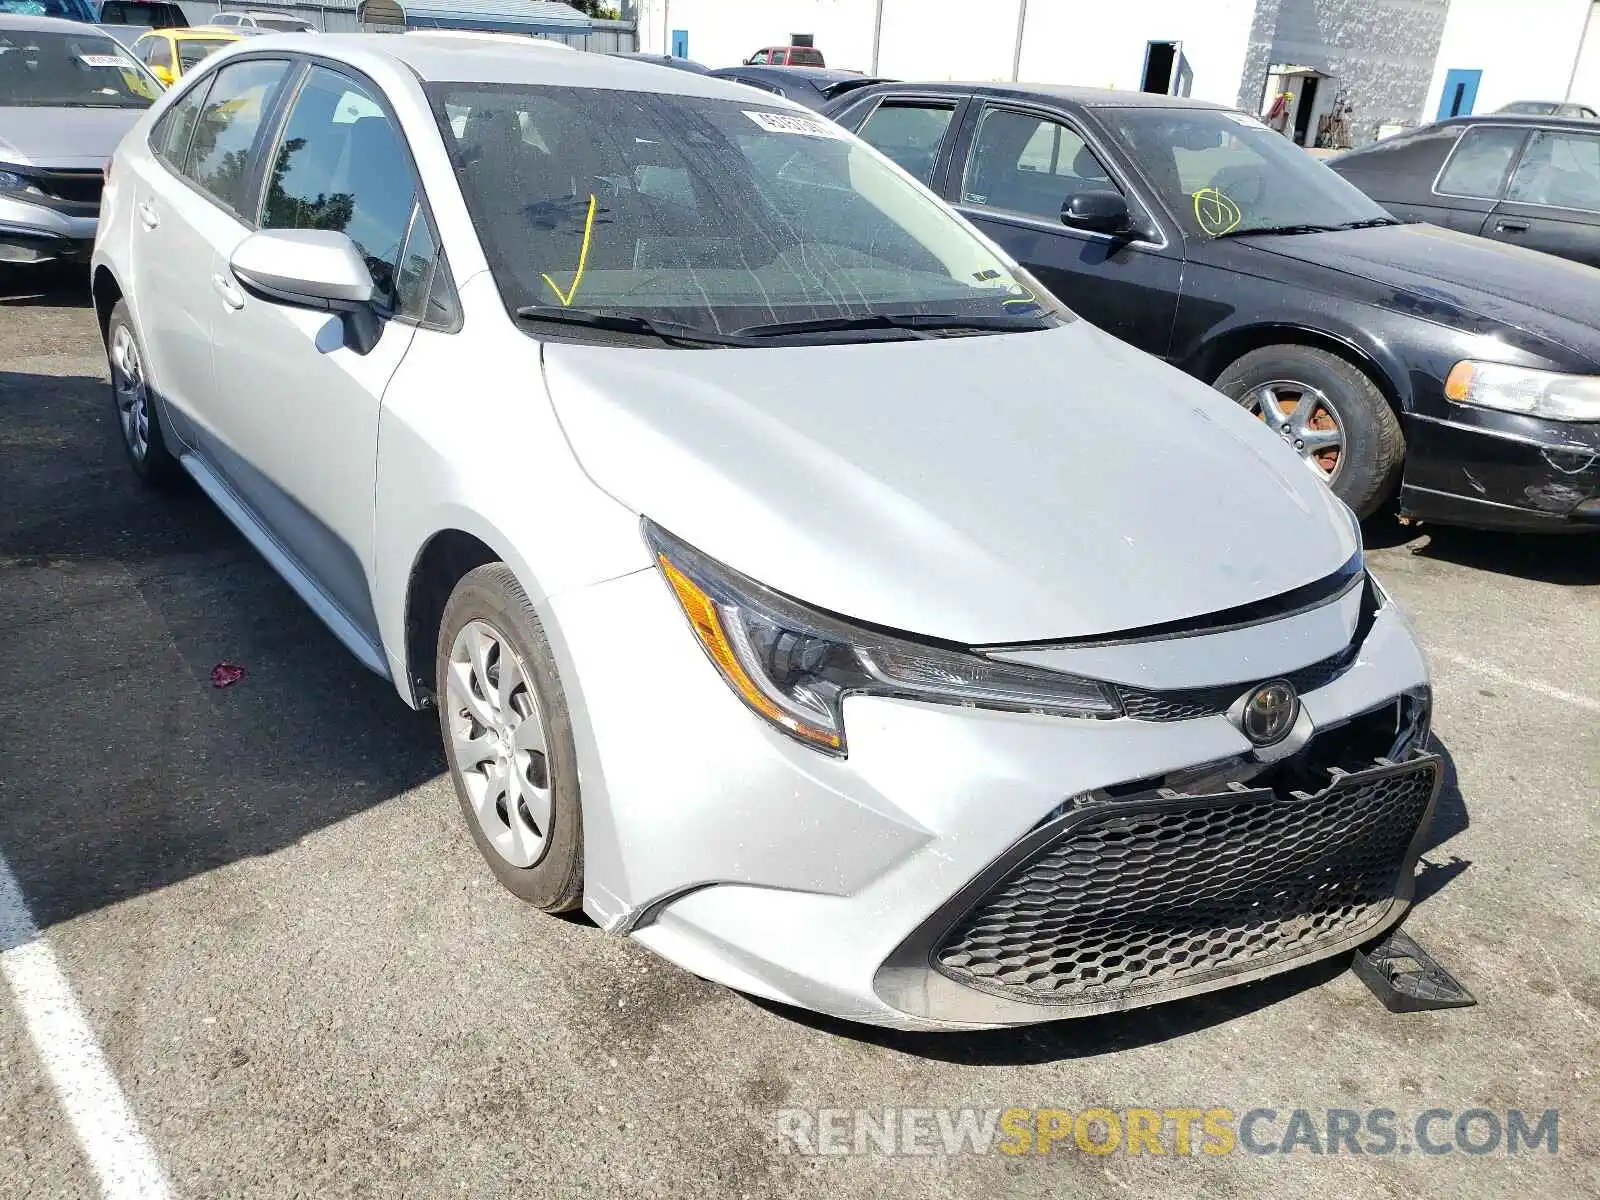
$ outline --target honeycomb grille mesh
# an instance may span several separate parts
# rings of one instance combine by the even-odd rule
[[[933,967],[958,983],[1027,1003],[1086,1005],[1253,972],[1356,937],[1381,925],[1403,876],[1415,867],[1409,848],[1434,792],[1438,760],[1421,758],[1401,768],[1346,776],[1316,796],[1258,790],[1206,798],[1185,797],[1106,806],[1065,830],[992,887],[934,949]]]
[[[1233,704],[1258,684],[1247,682],[1210,687],[1154,691],[1118,684],[1116,689],[1125,714],[1134,719],[1157,722],[1181,721],[1226,713]],[[1355,653],[1353,647],[1339,654],[1276,678],[1286,678],[1300,695],[1317,690],[1342,674],[1354,661]]]

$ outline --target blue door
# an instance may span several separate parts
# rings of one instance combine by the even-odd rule
[[[688,59],[688,30],[672,30],[672,43],[671,56]]]
[[[1437,119],[1443,120],[1450,117],[1472,113],[1482,71],[1477,69],[1450,69],[1447,73],[1441,95]]]

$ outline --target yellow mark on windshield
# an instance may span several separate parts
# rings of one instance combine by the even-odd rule
[[[592,232],[597,206],[596,194],[590,193],[589,202],[578,264],[570,287],[564,293],[549,274],[542,274],[542,278],[556,294],[564,307],[572,304],[584,273],[590,248]]]
[[[1240,225],[1243,216],[1237,204],[1217,188],[1202,188],[1192,194],[1195,220],[1203,232],[1216,238]]]

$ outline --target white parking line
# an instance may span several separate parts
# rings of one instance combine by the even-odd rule
[[[0,970],[9,984],[24,1023],[107,1200],[170,1200],[172,1191],[88,1025],[51,948],[39,932],[8,862],[0,855]]]
[[[1432,658],[1444,661],[1590,712],[1600,713],[1600,701],[1575,693],[1563,690],[1537,680],[1527,678],[1477,659],[1430,647],[1428,653]]]

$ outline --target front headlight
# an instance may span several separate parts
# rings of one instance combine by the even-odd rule
[[[1455,364],[1446,380],[1445,395],[1454,402],[1555,420],[1576,421],[1600,421],[1600,376],[1576,375],[1537,370],[1496,363],[1465,360]]]
[[[943,703],[1086,718],[1113,718],[1121,712],[1105,685],[1064,674],[993,661],[960,649],[920,642],[852,624],[794,601],[704,556],[645,519],[642,527],[661,571],[711,662],[746,705],[781,731],[810,746],[843,756],[846,748],[841,702],[848,693],[865,693]]]

